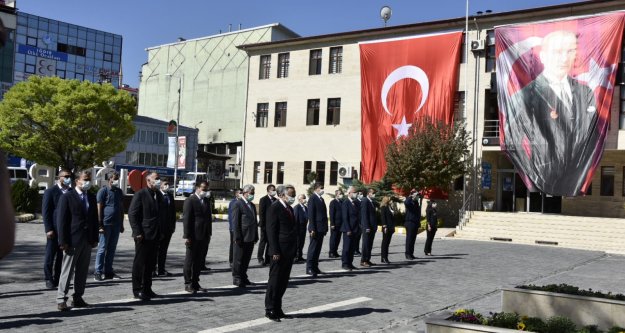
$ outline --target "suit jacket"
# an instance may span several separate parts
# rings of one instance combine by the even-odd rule
[[[416,201],[410,196],[408,196],[405,201],[404,203],[406,211],[405,219],[405,223],[413,223],[418,225],[420,224],[421,216],[421,210],[419,206],[418,201]]]
[[[207,199],[200,200],[198,196],[192,193],[185,201],[183,209],[183,239],[200,240],[210,240],[212,233],[212,220],[211,205]]]
[[[342,204],[342,221],[341,232],[346,232],[359,233],[360,229],[359,206],[355,203],[359,200],[355,200],[345,199]]]
[[[278,199],[272,198],[268,195],[266,195],[261,198],[259,202],[259,226],[261,229],[265,228],[267,211],[273,202],[274,202]]]
[[[297,204],[294,209],[294,214],[296,222],[305,229],[308,222],[308,213],[307,209],[304,209],[301,204]]]
[[[56,183],[55,183],[53,187],[46,189],[43,195],[42,204],[42,213],[45,231],[46,233],[50,231],[58,231],[56,220],[56,216],[55,212],[58,206],[59,199],[63,195],[62,191]],[[73,190],[70,187],[68,190],[69,191]]]
[[[175,232],[176,224],[176,211],[174,198],[171,193],[168,192],[164,194],[163,193],[160,208],[161,224],[160,229],[163,234],[172,234]]]
[[[342,206],[341,201],[335,198],[330,203],[330,224],[331,226],[335,226],[335,230],[340,231],[340,229],[342,225]]]
[[[94,244],[98,242],[98,231],[99,227],[97,211],[97,205],[96,198],[93,194],[87,193],[88,209],[86,210],[78,192],[73,190],[67,192],[60,197],[56,213],[59,245],[64,244],[74,247],[81,243],[84,240],[90,244]]]
[[[160,190],[154,191],[147,188],[144,188],[134,194],[128,212],[128,216],[132,231],[132,236],[135,237],[142,234],[145,240],[158,240],[160,237],[160,226],[163,212],[160,211],[160,204],[163,200]],[[156,200],[154,199],[154,195],[156,195]]]
[[[233,215],[234,237],[234,241],[251,242],[255,242],[259,240],[258,232],[258,228],[256,208],[253,203],[246,204],[243,198],[237,200],[237,201],[233,208]]]
[[[270,256],[277,254],[289,257],[294,257],[296,254],[297,244],[298,224],[295,219],[293,208],[287,204],[286,208],[278,198],[269,208],[267,212],[266,229]]]
[[[368,198],[363,198],[361,205],[361,218],[360,218],[362,230],[369,229],[373,232],[377,231],[377,223],[376,210],[373,202]]]
[[[382,225],[386,225],[387,227],[387,232],[392,233],[396,232],[395,231],[395,225],[394,216],[388,206],[384,206],[380,209]]]
[[[426,219],[428,224],[431,228],[433,230],[437,229],[438,221],[438,217],[436,208],[428,207],[426,211]]]
[[[228,206],[228,216],[229,230],[231,233],[234,229],[233,218],[233,213],[234,207],[237,202],[237,200],[236,198],[231,200]]]
[[[308,231],[314,231],[317,233],[327,233],[328,229],[328,219],[327,208],[323,200],[317,194],[313,194],[310,198],[308,205],[308,216],[309,222],[308,227]]]

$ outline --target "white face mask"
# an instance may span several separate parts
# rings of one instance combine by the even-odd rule
[[[432,203],[432,208],[436,208],[437,206],[437,205],[435,202],[433,205]]]
[[[286,200],[288,204],[288,205],[292,205],[295,201],[295,198],[293,197],[289,197],[291,196],[286,195]]]
[[[370,197],[371,199],[375,198],[375,194],[371,194]]]
[[[83,181],[83,185],[81,189],[83,191],[87,191],[91,188],[91,184],[90,181]]]
[[[117,188],[119,187],[119,180],[114,180],[113,182],[112,180],[111,186]]]
[[[340,194],[335,197],[339,200],[343,199],[344,195],[343,197],[343,194]]]
[[[161,180],[160,179],[156,179],[154,183],[154,185],[156,188],[160,188],[161,182]]]
[[[166,185],[162,186],[162,191],[165,192],[169,191],[169,185]]]
[[[270,194],[268,195],[272,197],[276,196],[276,191],[274,190],[275,191],[271,191],[267,194]]]
[[[325,193],[323,189],[321,189],[320,191],[319,189],[318,195],[321,196],[325,194],[323,193]]]

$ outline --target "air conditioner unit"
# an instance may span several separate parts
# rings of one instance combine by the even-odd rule
[[[470,47],[471,51],[481,51],[485,49],[485,44],[484,40],[474,40],[470,42]]]
[[[353,167],[348,165],[339,165],[338,170],[338,175],[342,178],[352,178]]]

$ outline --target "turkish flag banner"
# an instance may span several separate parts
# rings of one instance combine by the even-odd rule
[[[609,123],[614,84],[622,42],[625,13],[620,12],[578,18],[537,23],[499,27],[495,29],[500,142],[501,147],[513,163],[528,189],[556,196],[578,196],[587,192],[594,173],[602,157]]]
[[[385,153],[388,145],[395,140],[408,135],[410,128],[417,117],[427,117],[435,121],[442,121],[448,124],[453,123],[453,103],[457,85],[461,46],[462,32],[445,33],[409,37],[360,43],[361,75],[362,129],[361,133],[362,161],[361,179],[366,183],[379,180],[384,176],[386,169]]]

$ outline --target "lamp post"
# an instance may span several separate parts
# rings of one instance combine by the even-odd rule
[[[177,182],[178,168],[179,160],[178,162],[179,154],[179,133],[180,121],[181,99],[181,91],[182,85],[183,79],[182,81],[183,75],[179,76],[178,98],[177,108],[176,127],[175,153],[174,174],[174,178],[173,182],[174,186],[174,197],[177,193]],[[166,76],[172,77],[175,75],[167,73]]]

